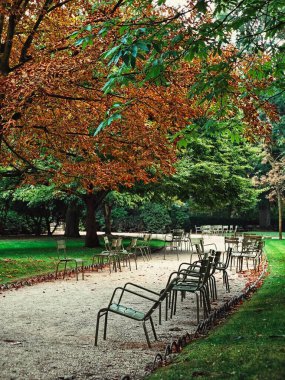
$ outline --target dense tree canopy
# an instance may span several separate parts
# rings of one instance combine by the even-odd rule
[[[111,41],[109,49],[104,55],[111,68],[104,90],[108,92],[134,81],[142,86],[149,82],[168,86],[172,84],[169,73],[188,63],[195,71],[195,81],[189,81],[186,74],[185,79],[188,85],[188,93],[190,97],[196,97],[207,102],[210,111],[208,115],[215,123],[216,119],[230,122],[229,129],[233,130],[233,118],[240,118],[245,122],[246,132],[252,139],[254,135],[265,135],[270,133],[269,119],[273,120],[275,116],[269,104],[259,97],[269,88],[275,93],[283,83],[284,64],[283,47],[281,38],[284,27],[284,5],[279,1],[254,1],[250,0],[238,1],[185,1],[180,8],[165,6],[176,2],[144,0],[140,1],[127,0],[97,3],[97,10],[104,7],[105,23],[91,16],[86,23],[92,30],[92,36],[83,32],[78,42],[84,44],[91,41],[93,36],[99,35],[108,39],[110,35],[116,34],[116,39]],[[266,109],[269,118],[266,123],[260,119],[259,112],[261,108]]]
[[[93,1],[85,0],[7,0],[0,3],[0,142],[1,176],[17,176],[25,183],[38,183],[48,186],[55,184],[58,188],[71,193],[77,192],[85,201],[88,208],[87,217],[87,245],[94,245],[94,211],[110,190],[130,187],[137,183],[148,183],[158,180],[162,175],[173,175],[177,141],[187,134],[217,132],[225,137],[231,135],[236,139],[242,132],[252,139],[257,135],[268,136],[271,128],[271,121],[276,118],[275,109],[262,98],[265,89],[281,86],[278,82],[282,70],[281,43],[271,43],[263,49],[252,49],[253,43],[247,43],[251,25],[259,19],[260,32],[249,41],[259,41],[259,37],[281,37],[283,5],[269,0],[265,4],[258,0],[259,9],[251,0],[223,2],[187,1],[184,8],[176,9],[164,5],[165,1],[152,2],[148,0]],[[232,44],[232,30],[237,32],[237,44]]]

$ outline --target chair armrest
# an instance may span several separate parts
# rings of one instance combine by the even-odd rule
[[[108,307],[113,303],[120,304],[123,297],[126,293],[134,295],[139,297],[153,302],[157,302],[159,298],[160,297],[156,298],[155,299],[128,289],[121,287],[119,287],[114,290],[114,291]],[[120,296],[119,294],[118,302],[114,302],[114,300],[118,291],[121,291]]]
[[[153,294],[155,295],[159,295],[159,293],[152,290],[144,287],[140,285],[135,284],[130,282],[129,282],[125,284],[123,288],[126,289],[127,289],[128,286],[132,286],[136,288],[140,289]]]

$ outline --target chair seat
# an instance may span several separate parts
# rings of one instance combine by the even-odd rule
[[[129,307],[119,304],[111,304],[109,308],[111,310],[116,313],[129,317],[136,320],[143,320],[145,316],[145,313],[141,312]]]
[[[188,283],[183,283],[175,285],[173,288],[173,290],[178,291],[194,291],[198,290],[198,283],[192,282],[194,283],[186,282]]]
[[[79,263],[83,263],[83,259],[71,258],[61,258],[60,261],[65,261],[69,262],[71,261]]]
[[[111,256],[111,253],[108,251],[104,251],[98,254],[95,255],[97,256]]]
[[[69,258],[61,258],[58,260],[63,261],[72,261],[75,259]]]

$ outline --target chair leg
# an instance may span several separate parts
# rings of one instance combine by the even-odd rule
[[[59,265],[60,263],[59,261],[56,267],[55,278],[56,280],[57,278]]]
[[[84,264],[82,261],[82,269],[81,267],[82,271],[82,280],[84,280]]]
[[[98,314],[97,315],[97,321],[96,326],[95,337],[94,346],[97,346],[98,342],[99,327],[100,319],[100,318],[105,314],[100,312],[103,310],[99,310]]]
[[[154,325],[152,317],[150,315],[150,318],[149,318],[153,333],[155,340],[158,340]]]
[[[63,274],[63,278],[65,278],[66,271],[67,263],[65,260],[64,272]]]
[[[104,332],[103,339],[106,340],[107,334],[107,325],[108,315],[108,311],[106,311],[105,314],[104,330]]]
[[[169,320],[168,319],[168,309],[169,305],[168,294],[166,294],[166,299],[165,303],[166,301],[165,314],[165,321]]]
[[[76,277],[77,282],[78,280],[78,266],[76,260],[75,263],[75,267]]]
[[[130,257],[128,254],[127,259],[129,264],[129,268],[131,271],[131,266]]]
[[[145,325],[145,321],[143,321],[143,327],[145,334],[147,342],[149,348],[151,348],[151,346],[148,333]]]
[[[199,312],[200,314],[199,305],[199,296],[197,292],[195,292],[196,297],[196,301],[197,315],[197,324],[199,324]]]
[[[228,275],[226,270],[224,270],[223,273],[223,277],[224,283],[226,287],[226,291],[229,292],[230,292],[230,288],[228,279]]]

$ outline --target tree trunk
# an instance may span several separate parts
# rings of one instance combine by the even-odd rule
[[[86,217],[86,229],[85,246],[91,248],[99,246],[99,239],[97,233],[97,225],[96,220],[95,213],[99,206],[102,204],[103,200],[108,193],[108,190],[103,190],[96,193],[89,192],[84,196],[84,200],[86,205],[87,210]],[[94,188],[90,184],[90,189]]]
[[[277,194],[278,208],[278,223],[279,239],[282,240],[282,196],[280,188],[277,188],[276,190]]]
[[[260,227],[265,229],[269,229],[271,225],[270,204],[269,200],[267,198],[263,198],[260,200],[259,207],[259,223]]]
[[[69,202],[68,207],[66,212],[65,223],[65,234],[63,234],[67,237],[71,237],[76,238],[80,237],[79,228],[80,214],[78,205],[76,201],[74,200],[73,200]]]
[[[107,235],[111,235],[111,217],[112,205],[108,204],[109,203],[104,203],[103,212],[104,212],[105,226],[105,232]]]
[[[45,221],[47,233],[47,236],[52,236],[50,225],[50,218],[47,216],[45,216]]]

